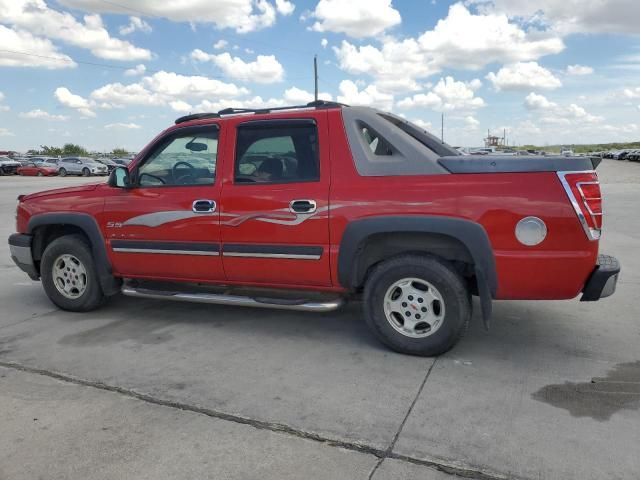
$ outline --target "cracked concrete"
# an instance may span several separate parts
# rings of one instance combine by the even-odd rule
[[[619,365],[637,363],[640,331],[636,286],[640,281],[640,258],[637,254],[640,220],[636,214],[640,182],[640,165],[605,161],[599,170],[606,199],[605,233],[601,250],[618,256],[624,269],[616,297],[592,304],[569,302],[496,302],[492,332],[484,333],[476,313],[469,334],[453,351],[435,360],[398,355],[383,348],[366,331],[357,304],[339,312],[317,315],[117,298],[96,313],[70,314],[52,309],[38,282],[32,282],[14,267],[3,269],[0,303],[0,478],[177,478],[274,478],[435,479],[454,478],[591,479],[607,478],[636,479],[640,463],[632,447],[640,443],[640,415],[633,403],[614,411],[579,388],[572,399],[571,408],[587,405],[589,414],[609,408],[605,417],[574,416],[555,395],[542,402],[534,395],[556,386],[606,378]],[[37,179],[1,177],[0,184],[0,236],[10,235],[16,195],[48,186],[78,184],[86,179]],[[0,242],[0,257],[8,257],[7,245]]]

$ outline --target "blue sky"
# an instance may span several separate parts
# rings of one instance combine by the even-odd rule
[[[137,151],[179,115],[234,106],[277,106],[307,102],[313,89],[312,57],[317,54],[320,70],[320,90],[325,98],[391,110],[438,133],[441,113],[445,114],[445,140],[456,145],[479,146],[488,129],[497,133],[506,129],[511,142],[546,144],[636,140],[640,139],[640,3],[635,0],[468,0],[464,2],[409,0],[176,0],[169,2],[147,0],[0,0],[0,149],[24,150],[42,145],[59,145],[71,141],[99,151],[122,147]]]

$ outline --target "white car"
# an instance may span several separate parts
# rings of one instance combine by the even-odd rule
[[[108,175],[108,170],[107,166],[87,157],[67,157],[57,161],[59,175],[63,177],[67,175],[81,175],[86,177],[94,175]]]
[[[21,165],[20,163],[8,157],[0,157],[0,175],[13,175],[17,174],[17,170]]]

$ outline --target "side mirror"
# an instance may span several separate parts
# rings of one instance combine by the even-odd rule
[[[130,181],[129,172],[127,168],[122,167],[118,167],[113,170],[109,176],[108,183],[109,187],[120,188],[130,188]]]

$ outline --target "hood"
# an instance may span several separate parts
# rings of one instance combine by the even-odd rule
[[[100,184],[89,184],[85,185],[70,187],[61,188],[48,190],[26,195],[21,200],[26,201],[39,198],[56,195],[60,195],[71,194],[81,192],[92,191],[96,189]]]

